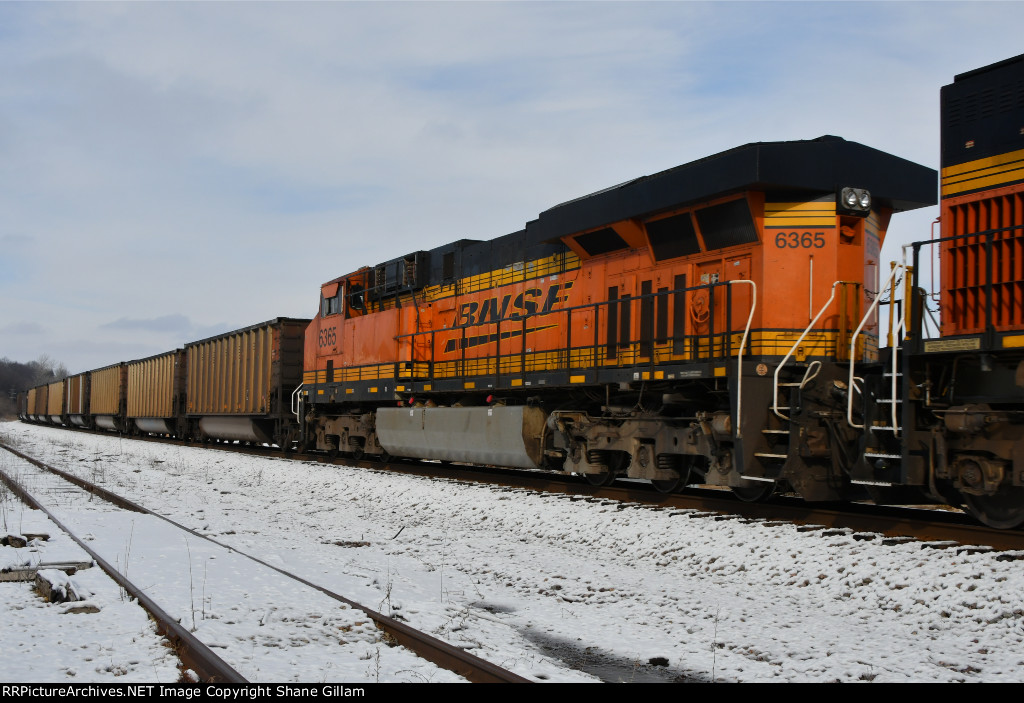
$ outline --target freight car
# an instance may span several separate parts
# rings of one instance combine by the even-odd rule
[[[287,450],[298,440],[298,424],[291,407],[293,391],[301,381],[304,331],[310,320],[281,317],[228,333],[186,344],[184,350],[184,360],[186,368],[184,421],[179,436],[195,439],[215,439],[276,444]]]
[[[185,403],[184,384],[185,373],[184,352],[179,349],[170,352],[127,363],[126,402],[126,416],[136,431],[149,434],[158,434],[185,437],[184,407]]]
[[[88,426],[95,428],[126,433],[132,430],[127,414],[127,362],[121,362],[116,364],[90,372],[90,412]]]
[[[48,385],[45,384],[31,389],[28,392],[27,406],[30,419],[37,422],[47,422],[47,401]]]
[[[48,384],[46,398],[46,417],[52,424],[63,425],[64,409],[64,382],[61,380]]]
[[[23,421],[27,421],[28,417],[28,391],[17,392],[16,398],[17,418]]]
[[[157,434],[199,441],[216,440],[274,443],[289,449],[298,441],[298,425],[291,408],[293,392],[301,381],[303,335],[309,319],[279,318],[187,344],[184,348],[79,374],[28,390],[26,419],[114,431],[126,434]]]
[[[90,375],[88,371],[70,376],[64,379],[65,413],[65,425],[72,425],[80,427],[87,427],[89,422],[90,384]]]

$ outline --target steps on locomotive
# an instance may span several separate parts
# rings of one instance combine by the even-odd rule
[[[746,468],[743,477],[752,480],[780,479],[783,467],[788,458],[791,444],[791,424],[789,420],[780,417],[773,411],[777,409],[783,414],[791,411],[798,406],[799,381],[787,381],[778,383],[779,393],[778,405],[767,412],[766,426],[761,428],[759,440],[753,455],[759,466]]]
[[[864,422],[866,429],[861,463],[854,468],[851,480],[853,484],[872,486],[890,486],[897,482],[902,463],[900,413],[903,401],[899,396],[901,371],[892,372],[891,360],[884,357],[893,354],[899,355],[902,347],[896,347],[887,354],[883,352],[883,361],[889,369],[878,375],[875,380],[865,388],[867,398],[864,404],[865,414]],[[896,378],[896,396],[893,395],[893,382]],[[896,419],[892,416],[895,407]]]

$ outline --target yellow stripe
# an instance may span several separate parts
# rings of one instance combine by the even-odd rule
[[[764,207],[766,216],[772,213],[781,212],[802,211],[826,213],[835,213],[835,202],[813,202],[773,203],[765,203]]]
[[[559,274],[580,268],[580,258],[573,252],[570,251],[539,259],[524,262],[461,279],[456,283],[425,287],[420,302],[430,302],[454,296],[457,289],[460,294],[476,292],[506,285],[532,280],[553,274]]]
[[[1003,348],[1015,348],[1024,347],[1024,335],[1016,335],[1012,336],[1003,337]]]
[[[795,228],[812,226],[815,227],[835,227],[835,215],[827,217],[784,218],[777,218],[765,219],[765,228],[777,229],[778,228]]]
[[[794,203],[766,203],[764,215],[766,227],[834,226],[835,224],[836,211],[834,202],[798,202]]]
[[[433,302],[455,296],[457,290],[459,295],[487,290],[497,287],[538,279],[551,275],[560,275],[580,268],[580,259],[574,252],[568,251],[539,259],[522,262],[461,279],[457,281],[426,287],[414,297],[409,293],[389,298],[369,306],[368,312],[372,313],[395,308],[398,304],[409,305]]]
[[[553,350],[503,355],[499,361],[492,356],[466,360],[462,362],[439,362],[433,367],[434,378],[463,380],[465,389],[476,389],[475,381],[465,380],[471,378],[516,375],[508,380],[508,386],[521,387],[525,385],[522,374],[569,370],[571,384],[586,383],[585,371],[600,368],[626,368],[639,364],[665,365],[709,361],[707,337],[697,339],[691,337],[678,346],[671,342],[654,344],[653,355],[642,354],[639,342],[618,350],[615,358],[607,358],[604,345],[598,345],[596,360],[593,345],[570,350],[567,361],[565,353]],[[788,330],[752,330],[743,354],[781,357],[788,353],[801,335],[802,329]],[[800,361],[810,356],[836,357],[839,335],[835,330],[814,330],[806,335],[795,356]],[[344,371],[349,380],[372,380],[390,365],[372,366],[336,370],[336,376]],[[730,343],[730,358],[736,358],[743,333],[739,331],[715,335],[715,354],[722,354],[727,337]],[[877,338],[868,335],[861,345],[869,359],[877,359]],[[1024,335],[1004,338],[1004,347],[1024,347]],[[656,368],[641,374],[642,379],[665,379],[665,372]],[[423,392],[431,392],[432,384],[423,385]],[[847,341],[840,352],[850,353]],[[353,388],[345,388],[345,394],[353,394]],[[725,373],[720,368],[716,373]]]
[[[950,195],[968,190],[984,188],[1024,179],[1024,149],[998,155],[948,167],[942,170],[942,196]]]
[[[951,176],[959,175],[978,170],[991,168],[1017,161],[1024,160],[1024,149],[1022,149],[965,163],[947,167],[941,170],[944,179]]]
[[[948,196],[970,190],[975,190],[989,188],[1022,180],[1024,180],[1024,166],[1019,167],[996,175],[992,175],[984,178],[980,177],[964,181],[949,185],[943,185],[942,190],[942,196]]]

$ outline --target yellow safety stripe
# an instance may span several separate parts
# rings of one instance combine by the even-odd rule
[[[942,196],[945,197],[970,190],[987,188],[1024,180],[1024,150],[1019,150],[948,167],[942,170]]]

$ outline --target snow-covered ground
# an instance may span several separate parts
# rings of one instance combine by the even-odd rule
[[[0,469],[23,485],[63,525],[82,538],[90,550],[145,590],[146,595],[193,633],[245,679],[254,683],[462,681],[460,677],[420,658],[403,647],[391,647],[365,613],[217,543],[189,533],[161,518],[118,508],[9,453],[0,462]],[[81,615],[74,624],[89,624],[90,609],[105,612],[85,579],[111,593],[96,569],[81,570],[70,579],[51,568],[47,572],[66,591],[69,583],[86,600],[61,606],[59,613]],[[33,636],[19,647],[37,657],[63,656],[65,672],[77,678],[81,670],[95,669],[96,652],[78,647],[66,651],[50,646],[41,647]],[[0,556],[44,566],[53,562],[64,545],[37,538],[31,549],[2,548]],[[147,681],[148,663],[136,656],[115,665],[99,667],[99,676],[137,674]],[[33,601],[23,589],[10,589],[24,600]],[[44,533],[61,535],[50,524]],[[155,683],[168,683],[165,671]],[[88,555],[72,561],[89,562]],[[17,511],[11,517],[23,521]],[[128,599],[119,591],[122,604]]]
[[[49,463],[87,477],[199,531],[470,650],[480,656],[535,680],[858,681],[1024,681],[1024,561],[994,552],[937,548],[914,542],[891,544],[842,531],[798,531],[796,527],[469,484],[132,441],[4,422],[0,437]],[[163,681],[159,656],[111,633],[103,640],[119,657],[126,650]],[[55,606],[32,605],[40,620],[0,618],[0,638],[13,628],[45,627]],[[56,658],[51,669],[38,660],[26,676],[33,680],[65,680]],[[66,643],[79,640],[66,627],[95,615],[62,616]],[[276,643],[279,654],[300,657],[301,641]],[[71,680],[92,681],[102,674],[80,666]],[[221,615],[237,604],[214,598],[209,612]],[[9,500],[3,517],[9,525],[23,519]],[[302,672],[301,678],[323,679],[327,672]],[[103,612],[114,609],[116,595],[105,598]],[[0,584],[0,593],[19,586]]]

